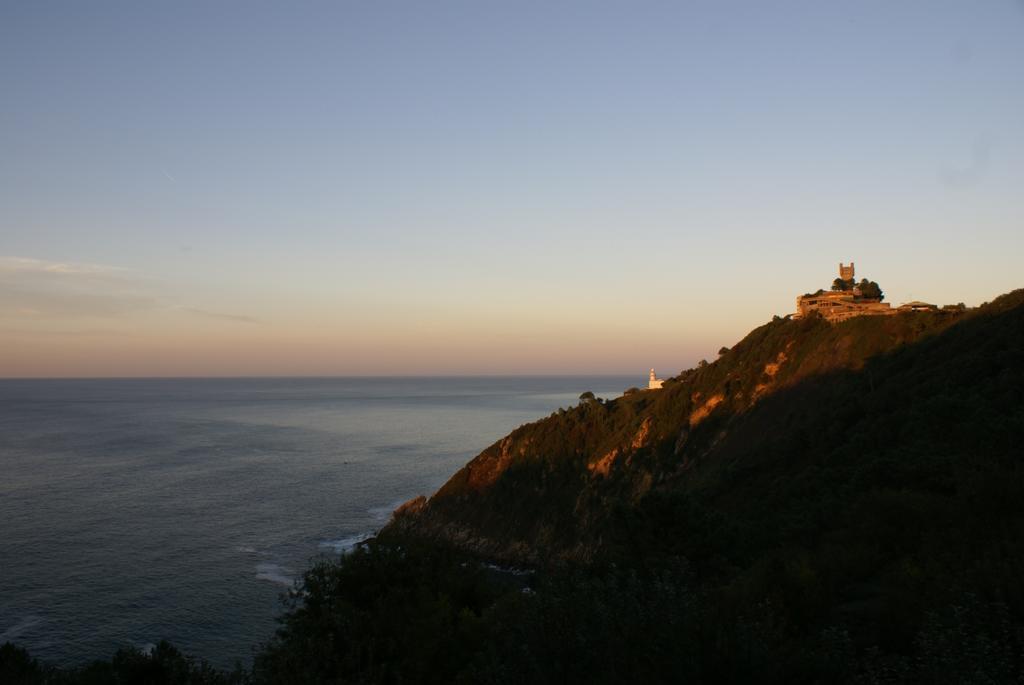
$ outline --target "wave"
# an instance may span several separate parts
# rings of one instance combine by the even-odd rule
[[[355,534],[336,539],[319,542],[319,547],[331,549],[336,553],[341,554],[349,552],[359,544],[374,536],[379,528],[387,522],[394,510],[410,499],[404,498],[382,506],[372,507],[366,510],[378,525],[374,530]]]
[[[263,556],[263,557],[268,556],[268,552],[259,550],[253,547],[245,545],[235,547],[236,551],[246,554],[252,555]]]
[[[255,577],[260,580],[263,580],[290,587],[294,584],[295,580],[292,570],[275,563],[266,562],[262,562],[256,565],[256,573]]]
[[[391,514],[400,506],[409,500],[412,497],[407,497],[383,506],[369,508],[367,511],[376,520],[382,524],[387,522],[390,518]]]
[[[511,566],[503,566],[492,563],[482,563],[482,567],[501,574],[505,574],[515,576],[533,576],[534,571],[527,569]]]
[[[13,640],[32,627],[40,623],[44,620],[41,616],[30,615],[23,618],[18,622],[0,634],[0,644]]]
[[[323,541],[318,545],[322,548],[327,548],[332,549],[335,553],[342,554],[349,552],[359,544],[374,536],[376,532],[365,532],[333,540],[329,540]]]

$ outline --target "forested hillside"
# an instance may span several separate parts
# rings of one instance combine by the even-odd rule
[[[974,311],[909,313],[829,324],[812,317],[801,321],[776,320],[756,330],[714,362],[683,373],[657,392],[636,392],[608,402],[592,399],[514,432],[478,456],[432,497],[407,504],[373,545],[344,561],[315,571],[312,595],[298,602],[260,666],[279,676],[315,664],[314,681],[345,673],[382,681],[547,682],[1020,682],[1024,643],[1024,356],[1024,291],[1016,291]],[[528,575],[495,574],[471,559],[498,560],[537,569]],[[324,643],[311,635],[334,635],[328,662],[316,657]]]

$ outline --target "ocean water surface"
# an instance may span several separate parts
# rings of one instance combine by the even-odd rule
[[[576,403],[581,391],[611,398],[643,377],[593,377],[0,380],[0,642],[13,641],[49,663],[67,665],[110,656],[120,646],[144,647],[164,637],[185,651],[222,667],[250,663],[253,647],[272,636],[281,607],[279,598],[315,557],[340,553],[381,526],[397,504],[419,494],[430,494],[470,458],[517,426]]]

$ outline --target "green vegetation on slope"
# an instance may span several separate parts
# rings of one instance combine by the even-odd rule
[[[701,478],[705,472],[695,465],[714,462],[729,436],[740,436],[744,443],[757,444],[763,436],[745,429],[750,411],[776,395],[811,379],[840,371],[861,369],[867,360],[944,331],[958,321],[975,317],[945,312],[924,312],[885,317],[860,317],[834,326],[815,316],[798,321],[778,319],[758,328],[712,363],[701,365],[667,381],[663,390],[632,393],[608,402],[583,401],[579,406],[518,429],[471,461],[427,502],[410,503],[388,532],[426,537],[511,563],[547,564],[561,560],[592,561],[604,554],[613,538],[622,532],[607,515],[616,508],[632,509],[648,495]],[[784,432],[784,426],[762,426],[762,431]],[[843,403],[846,412],[853,411],[853,397]]]

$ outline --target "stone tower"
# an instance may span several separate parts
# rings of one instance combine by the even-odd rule
[[[840,262],[839,267],[839,278],[845,281],[853,281],[855,273],[854,263],[852,262],[847,266]]]

